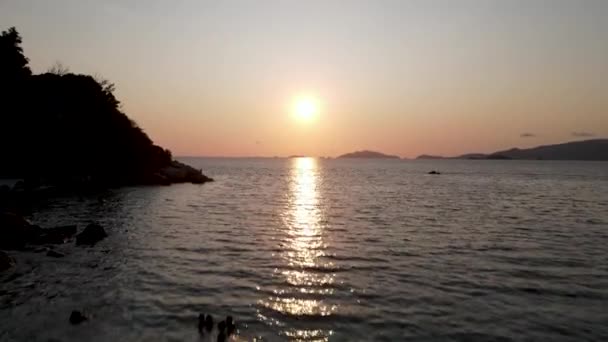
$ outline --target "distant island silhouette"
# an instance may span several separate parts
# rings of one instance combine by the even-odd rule
[[[415,159],[507,159],[530,160],[575,160],[598,161],[608,161],[608,139],[590,139],[592,140],[576,141],[550,145],[546,145],[525,149],[514,148],[506,150],[485,154],[475,153],[462,155],[454,157],[448,157],[425,155],[420,155]]]
[[[200,171],[173,159],[170,151],[154,144],[145,132],[123,112],[120,103],[114,95],[114,84],[94,76],[72,73],[59,65],[42,74],[34,75],[28,65],[29,61],[23,53],[21,36],[14,27],[0,33],[0,108],[3,131],[0,135],[1,163],[0,178],[22,178],[29,188],[43,184],[68,185],[78,189],[89,186],[102,187],[147,184],[169,184],[179,182],[204,183],[212,180]]]
[[[393,155],[389,155],[374,151],[364,150],[362,151],[358,151],[341,155],[336,158],[340,158],[342,159],[351,158],[358,158],[379,159],[400,159],[400,157],[398,156]]]
[[[424,154],[419,156],[415,159],[426,159],[430,160],[441,159],[445,159],[445,157],[433,155],[428,155]]]

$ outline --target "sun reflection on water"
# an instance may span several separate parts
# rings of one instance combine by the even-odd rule
[[[283,268],[276,271],[276,275],[282,277],[285,284],[283,288],[273,290],[274,296],[261,300],[259,304],[272,312],[280,314],[287,320],[293,317],[297,319],[301,316],[316,316],[320,318],[332,315],[338,308],[334,305],[328,304],[324,299],[333,293],[332,286],[335,280],[335,276],[331,271],[335,265],[320,260],[325,254],[326,245],[324,239],[322,220],[323,213],[321,208],[320,197],[318,193],[319,167],[315,158],[297,158],[292,160],[291,172],[287,205],[282,215],[286,231],[286,240],[283,246],[283,250],[279,255],[285,264]],[[271,323],[285,326],[283,334],[291,340],[322,341],[328,340],[333,331],[312,326],[302,326],[301,321],[295,328],[286,322],[274,319]],[[259,314],[262,321],[269,318],[265,315]]]

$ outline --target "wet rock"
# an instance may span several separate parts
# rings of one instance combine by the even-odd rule
[[[77,233],[77,227],[74,225],[67,226],[62,226],[53,228],[43,229],[40,230],[40,234],[32,241],[32,243],[43,244],[60,244],[64,243]]]
[[[82,313],[80,311],[74,310],[76,311],[72,311],[71,316],[70,314],[69,320],[71,324],[76,325],[80,324],[88,320],[88,317],[87,317]]]
[[[21,216],[10,212],[0,212],[0,248],[5,249],[23,249],[27,241],[32,239],[37,233],[37,229],[40,227],[33,226]]]
[[[15,265],[15,260],[3,251],[0,251],[0,272],[8,269]]]
[[[152,174],[146,175],[143,179],[143,183],[147,185],[163,185],[168,186],[166,185],[171,185],[171,180],[170,180],[164,175],[158,172]]]
[[[107,233],[105,232],[104,228],[97,224],[89,224],[81,233],[76,236],[76,245],[94,245],[99,241],[107,237]]]
[[[63,243],[76,234],[77,230],[75,225],[43,229],[36,225],[32,225],[21,216],[14,213],[6,212],[0,212],[0,248],[5,249],[19,250],[24,249],[26,244],[32,244],[36,245],[47,244],[58,244]]]
[[[204,175],[201,170],[196,169],[190,166],[183,163],[177,161],[173,161],[170,165],[160,170],[158,174],[171,183],[189,183],[200,184],[212,181],[214,180]]]
[[[59,258],[61,258],[65,256],[63,253],[58,252],[54,250],[49,250],[46,255],[50,257]]]
[[[5,228],[22,228],[30,225],[30,223],[20,215],[10,212],[0,212],[0,227]]]
[[[440,175],[441,173],[437,171],[433,170],[429,172],[428,173],[428,174],[435,175]]]
[[[14,185],[12,189],[13,192],[23,192],[27,190],[26,183],[22,180],[18,180]]]

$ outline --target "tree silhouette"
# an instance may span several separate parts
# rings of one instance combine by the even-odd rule
[[[80,181],[84,179],[110,185],[116,185],[137,183],[154,172],[173,163],[170,152],[154,144],[147,134],[120,109],[120,103],[114,95],[115,85],[99,77],[70,73],[68,69],[59,64],[44,74],[32,75],[21,47],[21,38],[15,28],[11,28],[0,35],[0,67],[2,88],[0,92],[0,119],[3,127],[0,136],[0,177],[23,177],[57,183]]]
[[[69,68],[65,66],[60,62],[56,62],[53,66],[48,69],[47,72],[48,73],[59,75],[64,75],[69,73]]]
[[[23,49],[21,48],[22,38],[14,27],[12,27],[0,34],[0,79],[3,82],[13,82],[20,79],[24,79],[32,74],[28,64],[28,60],[23,53]]]

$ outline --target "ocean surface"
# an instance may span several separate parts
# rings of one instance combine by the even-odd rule
[[[216,321],[230,314],[236,319],[240,336],[245,340],[284,341],[608,341],[608,162],[331,160],[319,159],[199,159],[183,159],[217,180],[211,184],[123,188],[92,197],[56,199],[34,210],[29,220],[44,227],[101,222],[110,236],[93,247],[76,247],[72,242],[55,248],[67,255],[59,259],[48,258],[44,252],[11,252],[19,264],[15,271],[0,276],[0,341],[199,341],[195,323],[199,312],[214,314]],[[67,322],[72,310],[83,310],[91,316],[90,322],[74,327]],[[427,175],[430,170],[442,171],[442,175]]]

